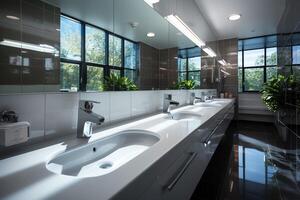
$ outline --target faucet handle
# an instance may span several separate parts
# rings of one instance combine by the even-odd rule
[[[84,110],[89,113],[93,111],[92,110],[94,106],[93,104],[95,104],[93,103],[99,104],[100,102],[89,100],[80,100],[79,104],[80,108]]]

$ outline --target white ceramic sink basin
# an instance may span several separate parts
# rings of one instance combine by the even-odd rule
[[[177,120],[201,120],[201,115],[199,114],[195,114],[194,112],[182,111],[181,112],[177,112],[172,114],[172,119]]]
[[[159,137],[154,133],[142,130],[127,130],[104,138],[83,146],[64,152],[56,156],[47,163],[46,167],[48,170],[57,174],[80,177],[91,177],[105,175],[117,169],[142,153],[159,141]]]

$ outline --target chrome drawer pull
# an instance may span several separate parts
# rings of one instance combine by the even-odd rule
[[[196,152],[192,152],[190,157],[187,161],[183,167],[179,172],[175,178],[174,179],[167,187],[167,188],[169,191],[173,189],[173,188],[180,179],[181,177],[184,173],[188,167],[194,159],[196,157],[197,153]]]
[[[210,139],[214,134],[219,126],[221,125],[228,115],[227,113],[225,116],[217,125],[205,140],[203,143],[205,147],[209,145],[211,143]]]

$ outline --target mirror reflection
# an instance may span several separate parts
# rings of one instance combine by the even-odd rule
[[[210,56],[206,59],[207,54],[199,46],[203,44],[194,38],[187,37],[185,30],[172,21],[174,16],[160,12],[161,10],[145,1],[121,0],[108,1],[104,0],[91,0],[87,3],[79,0],[65,0],[23,1],[19,5],[17,0],[5,2],[5,6],[1,8],[1,12],[6,14],[1,16],[0,35],[0,62],[1,68],[0,93],[31,92],[59,92],[98,91],[141,90],[173,89],[210,88],[214,87],[209,83],[216,83],[219,79],[219,71],[216,67],[216,60]]]

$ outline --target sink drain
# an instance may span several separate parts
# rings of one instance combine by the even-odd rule
[[[103,163],[99,165],[99,168],[106,169],[110,168],[111,166],[112,168],[112,163]]]

